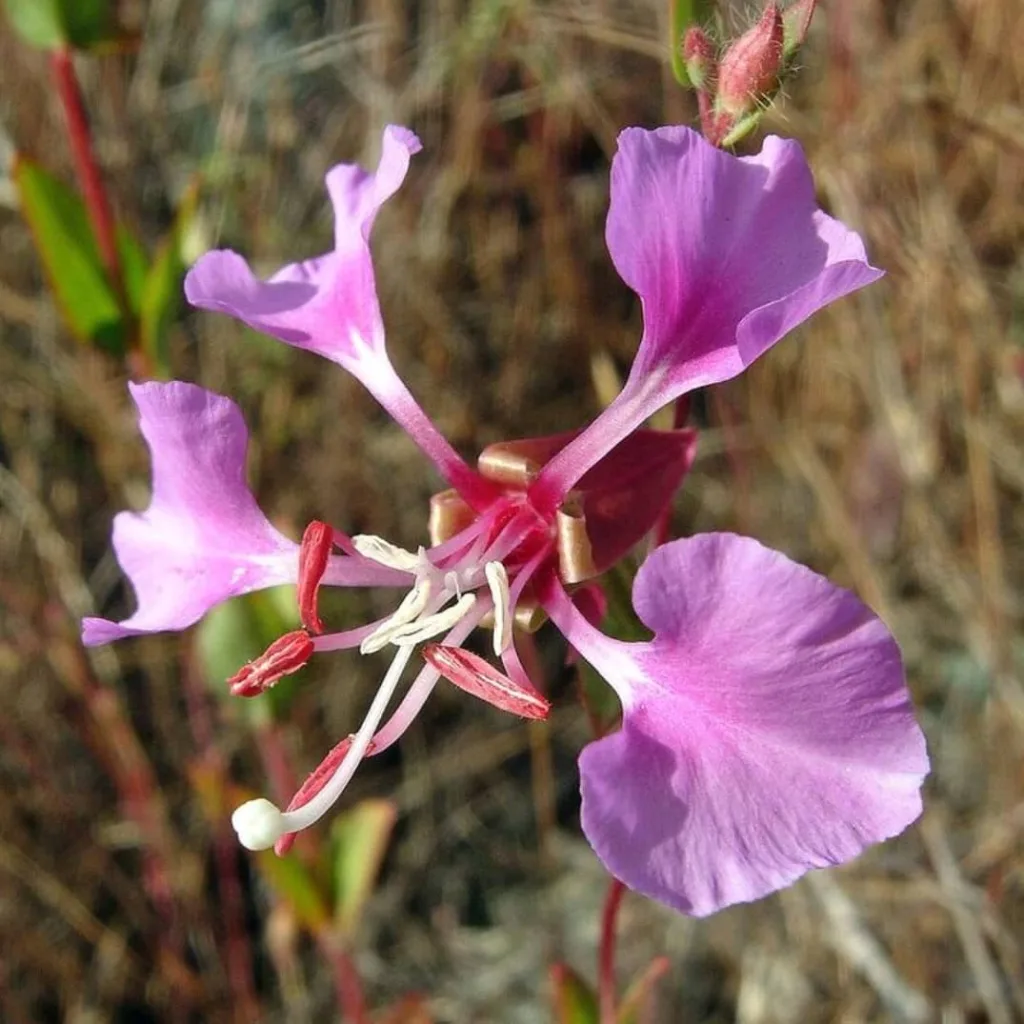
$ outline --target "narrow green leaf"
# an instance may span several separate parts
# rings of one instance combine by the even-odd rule
[[[33,161],[19,155],[15,162],[12,175],[17,190],[22,211],[28,223],[45,272],[67,325],[74,335],[85,343],[99,346],[115,355],[123,356],[128,342],[130,329],[107,277],[98,252],[83,202],[77,194]],[[139,248],[122,232],[122,249]]]
[[[616,1024],[643,1024],[649,1017],[655,984],[669,970],[670,962],[666,957],[658,957],[639,973],[631,983],[619,1007]]]
[[[260,655],[274,640],[299,626],[294,587],[282,586],[233,599],[216,606],[204,617],[197,630],[197,650],[206,680],[215,693],[226,696],[229,692],[225,681],[245,664]],[[296,682],[301,672],[281,680],[267,693],[257,697],[239,699],[237,703],[250,716],[253,724],[261,724],[284,712],[295,690]]]
[[[257,854],[256,858],[260,873],[265,881],[291,908],[300,922],[314,934],[318,934],[328,926],[330,918],[327,901],[301,860],[296,857],[278,857],[271,849]]]
[[[599,1014],[597,998],[592,988],[566,964],[556,964],[551,969],[551,976],[554,992],[555,1024],[599,1024]]]
[[[186,193],[179,206],[172,228],[160,246],[142,288],[140,316],[141,344],[158,376],[170,377],[168,342],[170,329],[181,305],[182,289],[181,284],[186,268],[182,246],[195,214],[198,197],[198,187],[193,186]]]
[[[682,56],[682,41],[690,25],[704,26],[709,20],[713,11],[713,0],[669,0],[670,11],[669,24],[669,38],[671,67],[675,78],[684,88],[691,85]]]
[[[345,937],[350,938],[355,934],[363,908],[371,893],[384,856],[396,817],[396,807],[392,802],[381,799],[363,800],[335,818],[331,830],[335,888],[334,897],[334,916],[339,929]]]
[[[4,0],[8,15],[16,31],[31,45],[45,49],[57,49],[67,45],[81,50],[114,49],[135,41],[118,24],[114,0]]]
[[[60,0],[5,0],[7,15],[15,29],[27,43],[38,48],[55,49],[68,42]]]

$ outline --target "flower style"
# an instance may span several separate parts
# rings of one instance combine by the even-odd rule
[[[617,692],[624,708],[622,729],[585,747],[580,759],[583,830],[608,869],[629,886],[692,915],[766,895],[814,868],[846,861],[873,843],[897,834],[918,815],[928,756],[906,692],[898,647],[884,626],[857,598],[755,541],[721,532],[667,543],[649,555],[634,583],[634,607],[655,638],[638,644],[612,640],[593,625],[594,579],[650,532],[693,461],[694,433],[642,428],[648,416],[686,392],[735,376],[818,308],[877,279],[857,235],[818,209],[808,168],[796,143],[768,137],[760,154],[740,159],[718,151],[685,127],[623,131],[613,164],[607,242],[616,267],[643,302],[644,331],[627,384],[615,401],[582,432],[493,445],[470,467],[447,443],[402,384],[388,359],[368,243],[375,215],[400,185],[420,142],[407,129],[386,128],[377,172],[341,164],[326,176],[335,219],[334,251],[259,280],[239,255],[219,250],[202,257],[185,280],[188,300],[332,360],[357,377],[431,458],[451,488],[431,501],[428,548],[408,552],[374,536],[353,537],[315,521],[297,545],[270,527],[243,481],[247,433],[237,407],[228,399],[178,381],[131,388],[153,461],[153,498],[148,510],[116,517],[114,548],[138,595],[139,610],[123,623],[86,619],[83,640],[92,645],[130,634],[185,628],[220,600],[275,583],[295,582],[302,624],[228,682],[238,695],[259,693],[315,655],[347,648],[393,651],[393,659],[359,729],[332,750],[283,811],[264,799],[242,805],[232,818],[243,845],[283,850],[338,799],[362,758],[383,751],[402,735],[441,676],[475,695],[524,717],[543,717],[549,708],[518,660],[515,635],[544,612]],[[392,616],[341,632],[326,632],[316,608],[320,585],[400,587],[407,591]],[[414,652],[420,644],[425,663],[388,720],[385,713]],[[490,627],[497,666],[460,646],[481,624]]]

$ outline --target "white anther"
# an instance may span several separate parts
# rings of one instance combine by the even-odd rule
[[[287,831],[284,816],[277,806],[265,798],[258,798],[244,803],[233,812],[231,822],[242,845],[253,852],[271,848]]]
[[[494,605],[493,646],[495,655],[499,657],[506,651],[512,642],[512,621],[508,575],[502,562],[492,561],[485,564],[484,570],[486,579]]]
[[[476,603],[476,594],[466,593],[454,605],[396,630],[390,637],[390,642],[400,646],[412,646],[445,632],[464,618]]]
[[[421,552],[415,553],[399,547],[376,535],[357,535],[352,538],[353,545],[361,555],[385,566],[403,571],[414,572],[422,566],[422,556]]]
[[[427,606],[432,590],[430,581],[422,578],[406,596],[393,614],[360,643],[360,652],[364,654],[373,653],[384,648],[398,631],[407,626],[419,617]]]

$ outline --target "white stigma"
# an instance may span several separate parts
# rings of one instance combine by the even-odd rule
[[[258,798],[244,803],[233,812],[231,822],[242,845],[253,852],[270,849],[287,830],[284,816],[277,806],[265,798]]]
[[[415,553],[399,547],[376,535],[357,535],[352,538],[353,547],[363,556],[385,566],[407,572],[415,572],[422,567],[424,559],[423,549]]]
[[[512,621],[508,575],[502,562],[493,561],[486,563],[484,570],[494,607],[493,646],[495,655],[500,658],[512,642]]]

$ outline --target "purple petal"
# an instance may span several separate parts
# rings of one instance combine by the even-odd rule
[[[274,529],[261,512],[244,480],[248,434],[238,407],[228,399],[191,384],[172,382],[129,385],[152,456],[153,492],[149,507],[142,513],[124,512],[115,517],[113,543],[119,562],[135,589],[139,608],[121,624],[95,617],[83,621],[83,642],[90,646],[135,634],[182,629],[196,622],[210,607],[230,597],[296,579],[298,546]],[[323,578],[326,585],[408,585],[407,575],[359,558],[333,557]]]
[[[633,591],[637,612],[657,636],[649,643],[625,644],[606,637],[585,621],[554,582],[548,584],[544,605],[571,643],[598,668],[623,700],[623,730],[586,747],[580,758],[584,832],[610,871],[631,887],[687,913],[704,916],[730,904],[756,899],[791,883],[807,871],[847,861],[869,845],[897,834],[921,813],[920,785],[929,768],[924,739],[914,720],[897,646],[883,624],[854,596],[751,539],[710,533],[657,548],[640,570]]]
[[[101,619],[85,619],[82,640],[89,646],[132,634],[181,629],[197,621],[210,607],[226,598],[263,587],[294,580],[297,567],[297,546],[275,530],[260,511],[244,480],[248,434],[239,409],[230,400],[188,383],[173,382],[129,385],[152,457],[153,491],[150,506],[142,513],[124,512],[115,517],[113,543],[119,562],[135,588],[139,606],[135,614],[120,624]]]
[[[356,165],[338,165],[327,174],[326,181],[335,216],[335,249],[331,253],[284,267],[266,281],[259,280],[242,257],[225,249],[206,253],[190,270],[185,281],[185,295],[194,306],[229,314],[262,332],[340,363],[358,376],[360,367],[371,353],[384,353],[384,332],[377,297],[368,237],[379,208],[398,190],[406,174],[411,156],[421,148],[417,137],[407,129],[390,126],[383,133],[381,158],[376,172],[371,173]]]
[[[768,136],[759,155],[737,158],[710,145],[700,135],[682,126],[648,131],[634,128],[623,131],[612,167],[611,202],[605,236],[618,272],[642,299],[645,330],[627,383],[619,398],[544,474],[534,493],[554,503],[600,455],[659,408],[686,392],[736,376],[796,325],[827,304],[879,278],[882,272],[867,264],[863,244],[856,234],[818,209],[812,177],[798,143]]]
[[[381,159],[373,174],[356,165],[340,164],[327,173],[326,184],[335,215],[335,247],[332,252],[286,266],[265,281],[257,278],[244,258],[228,249],[208,252],[192,267],[185,279],[185,295],[194,306],[234,316],[254,329],[334,361],[356,377],[435,463],[442,474],[474,508],[482,508],[495,492],[468,467],[425,414],[396,373],[387,356],[369,242],[370,233],[379,208],[397,191],[406,176],[411,156],[420,150],[419,139],[408,129],[389,125],[383,132]]]

